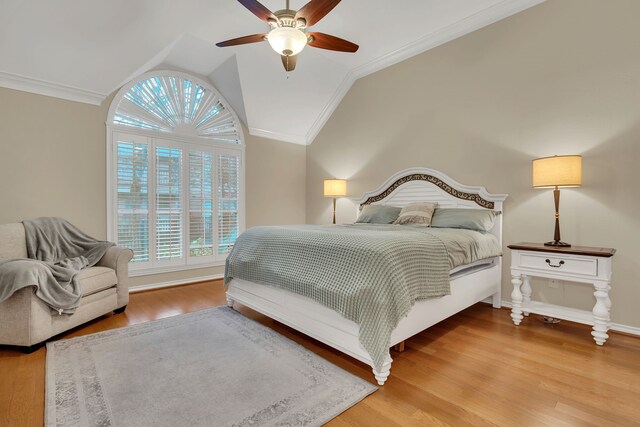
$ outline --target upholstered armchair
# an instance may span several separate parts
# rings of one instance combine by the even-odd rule
[[[52,310],[35,295],[34,287],[22,288],[0,304],[0,345],[21,346],[25,352],[30,352],[40,347],[47,339],[105,314],[113,312],[124,312],[129,300],[128,281],[128,264],[134,255],[131,250],[114,246],[110,248],[95,266],[83,269],[76,276],[82,292],[81,303],[73,315],[52,314]],[[25,231],[21,223],[0,225],[0,259],[27,258]]]

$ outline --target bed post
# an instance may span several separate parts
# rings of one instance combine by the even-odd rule
[[[501,308],[501,291],[499,291],[492,295],[492,304],[493,308]]]
[[[226,296],[226,303],[227,307],[232,308],[233,310],[234,301],[227,293]]]
[[[392,360],[388,352],[383,365],[381,371],[377,371],[374,366],[372,370],[377,382],[380,386],[384,385],[386,381],[390,374],[390,369]]]
[[[495,235],[502,248],[504,248],[503,239],[503,224],[504,216],[503,203],[507,196],[505,195],[496,195],[494,201],[494,210],[500,211],[502,213],[497,216],[495,225],[491,233]],[[493,308],[501,308],[502,271],[502,265],[503,257],[499,257],[497,263],[499,264],[496,266],[497,274],[497,292],[492,295],[492,304]]]
[[[498,260],[498,265],[495,267],[497,271],[497,276],[496,280],[497,284],[497,292],[492,295],[492,307],[497,309],[501,308],[501,303],[502,273],[502,260],[500,257]]]

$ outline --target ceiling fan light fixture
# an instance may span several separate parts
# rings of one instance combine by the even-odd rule
[[[284,9],[273,12],[261,4],[259,0],[237,0],[248,10],[272,28],[268,34],[255,34],[236,38],[217,43],[217,47],[227,47],[267,41],[275,52],[280,55],[283,66],[288,73],[295,70],[298,55],[306,45],[319,49],[353,53],[358,50],[358,45],[351,42],[332,35],[319,32],[307,32],[308,28],[314,25],[330,12],[342,0],[310,0],[299,10],[290,9],[290,1],[286,0],[286,5]]]
[[[298,29],[290,27],[279,27],[271,30],[268,34],[267,39],[272,48],[280,55],[289,56],[296,55],[302,51],[307,44],[307,35],[302,31]]]

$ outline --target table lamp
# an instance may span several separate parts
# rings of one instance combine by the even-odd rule
[[[333,197],[333,224],[336,224],[336,198],[346,196],[346,180],[336,179],[325,179],[324,182],[324,197]]]
[[[559,219],[559,213],[560,187],[577,187],[581,186],[582,180],[582,157],[579,155],[565,155],[563,156],[555,156],[535,159],[532,163],[532,184],[533,188],[554,188],[555,214],[555,225],[554,240],[545,243],[546,246],[569,247],[572,245],[561,241]]]

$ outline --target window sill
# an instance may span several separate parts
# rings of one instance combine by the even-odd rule
[[[139,269],[132,269],[130,264],[129,272],[128,277],[134,277],[151,275],[167,273],[173,272],[184,271],[214,267],[225,266],[225,261],[223,260],[200,264],[182,265],[176,265],[170,266],[149,268]]]

